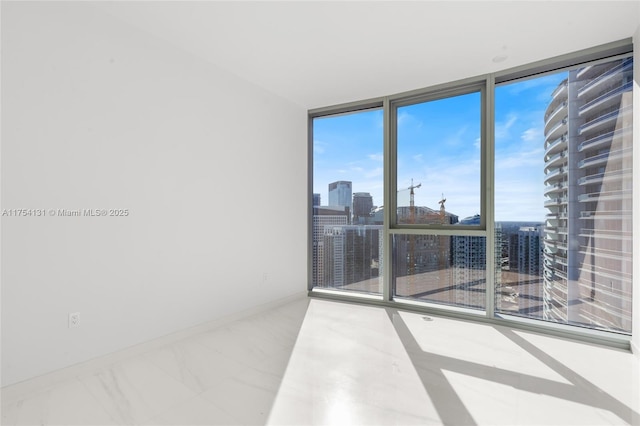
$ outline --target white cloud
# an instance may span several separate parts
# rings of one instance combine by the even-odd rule
[[[526,142],[538,141],[542,142],[542,138],[543,132],[541,128],[537,127],[533,127],[524,131],[521,135],[521,139]]]
[[[411,157],[417,162],[418,162],[422,163],[423,161],[423,154],[418,154]]]
[[[314,141],[313,146],[313,152],[317,154],[323,154],[327,145],[325,142],[319,141]]]
[[[407,127],[411,126],[413,127],[420,128],[423,126],[423,122],[414,116],[405,111],[401,111],[397,117],[397,123],[398,127]]]
[[[499,154],[497,156],[495,167],[497,174],[500,170],[527,167],[531,167],[542,172],[544,165],[544,150],[542,146],[541,147],[528,151],[520,151],[507,156],[503,156]]]
[[[449,135],[445,141],[444,141],[446,145],[452,146],[456,146],[460,145],[463,141],[463,137],[466,132],[468,128],[469,127],[465,125],[459,129],[454,133]]]
[[[497,122],[495,125],[495,135],[496,141],[506,138],[509,134],[509,129],[514,125],[518,118],[515,114],[511,113],[507,117],[507,121],[503,122]]]
[[[371,178],[376,177],[384,175],[383,174],[384,169],[382,167],[378,167],[366,173],[364,173],[364,176],[367,178]]]
[[[382,153],[375,153],[373,154],[369,154],[368,157],[370,160],[382,162],[384,158]]]

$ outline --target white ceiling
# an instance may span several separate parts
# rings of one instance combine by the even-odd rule
[[[103,10],[264,88],[308,108],[312,108],[392,94],[491,72],[630,37],[640,25],[640,1],[445,1],[356,1],[352,2],[304,1],[274,2],[270,1],[128,2],[93,3]],[[507,60],[497,63],[492,59],[505,55]]]

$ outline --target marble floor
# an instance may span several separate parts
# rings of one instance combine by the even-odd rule
[[[282,425],[415,425],[434,424],[463,425],[581,425],[640,424],[640,371],[638,359],[630,353],[511,329],[384,308],[305,298],[152,348],[114,362],[96,360],[93,369],[53,380],[34,379],[35,387],[22,384],[2,389],[2,425]]]

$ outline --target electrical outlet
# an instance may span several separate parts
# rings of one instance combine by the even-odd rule
[[[79,327],[80,323],[80,315],[79,311],[74,313],[69,313],[68,322],[68,327],[70,328],[74,328]]]

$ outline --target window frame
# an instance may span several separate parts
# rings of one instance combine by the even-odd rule
[[[396,95],[389,97],[390,117],[389,121],[390,133],[390,154],[386,163],[392,173],[389,185],[392,190],[391,195],[396,194],[398,190],[397,179],[397,153],[398,143],[397,124],[398,108],[428,102],[441,100],[473,93],[480,93],[480,137],[481,141],[480,156],[480,181],[479,185],[480,197],[480,214],[481,220],[480,225],[466,225],[462,228],[464,232],[473,230],[486,231],[486,194],[485,187],[487,178],[486,174],[487,136],[486,127],[487,91],[485,79],[473,79],[468,81],[447,83],[443,85]],[[431,224],[400,224],[397,220],[397,196],[392,196],[390,200],[385,200],[385,206],[389,205],[390,215],[390,229],[397,233],[403,232],[411,229],[422,230],[421,235],[467,235],[457,231],[460,226]],[[451,230],[453,233],[436,233],[441,230]]]
[[[377,98],[308,110],[308,247],[308,296],[351,302],[363,303],[498,325],[624,349],[629,349],[634,330],[628,333],[585,328],[574,325],[556,323],[495,312],[495,266],[492,260],[495,256],[494,172],[495,150],[494,132],[495,128],[495,87],[500,84],[537,77],[577,67],[583,64],[598,64],[633,54],[632,39],[626,39],[488,74]],[[384,261],[382,295],[375,295],[312,287],[313,155],[313,119],[319,117],[366,110],[372,108],[382,108],[383,114],[384,220],[383,231]],[[481,225],[469,225],[462,227],[454,227],[450,225],[398,224],[396,215],[397,205],[397,110],[400,107],[478,91],[481,95],[481,190]],[[398,234],[482,236],[486,238],[486,306],[484,312],[465,308],[394,297],[392,285],[392,264],[393,236]],[[634,152],[633,156],[639,156],[640,152]]]
[[[313,167],[314,161],[313,152],[314,119],[323,117],[327,117],[343,115],[377,109],[381,109],[386,116],[386,110],[384,104],[384,98],[375,98],[367,100],[347,103],[335,106],[323,107],[308,111],[307,119],[308,135],[307,149],[308,149],[307,164],[308,178],[307,221],[307,288],[309,295],[313,295],[322,293],[344,295],[379,299],[379,295],[374,295],[363,293],[352,293],[329,288],[313,288],[313,176],[314,172]],[[383,125],[383,150],[386,150],[387,143]],[[383,228],[383,244],[386,244],[386,228]],[[386,169],[383,178],[383,182],[386,182]],[[382,275],[381,278],[384,284],[384,278]],[[385,151],[382,155],[387,155]]]

